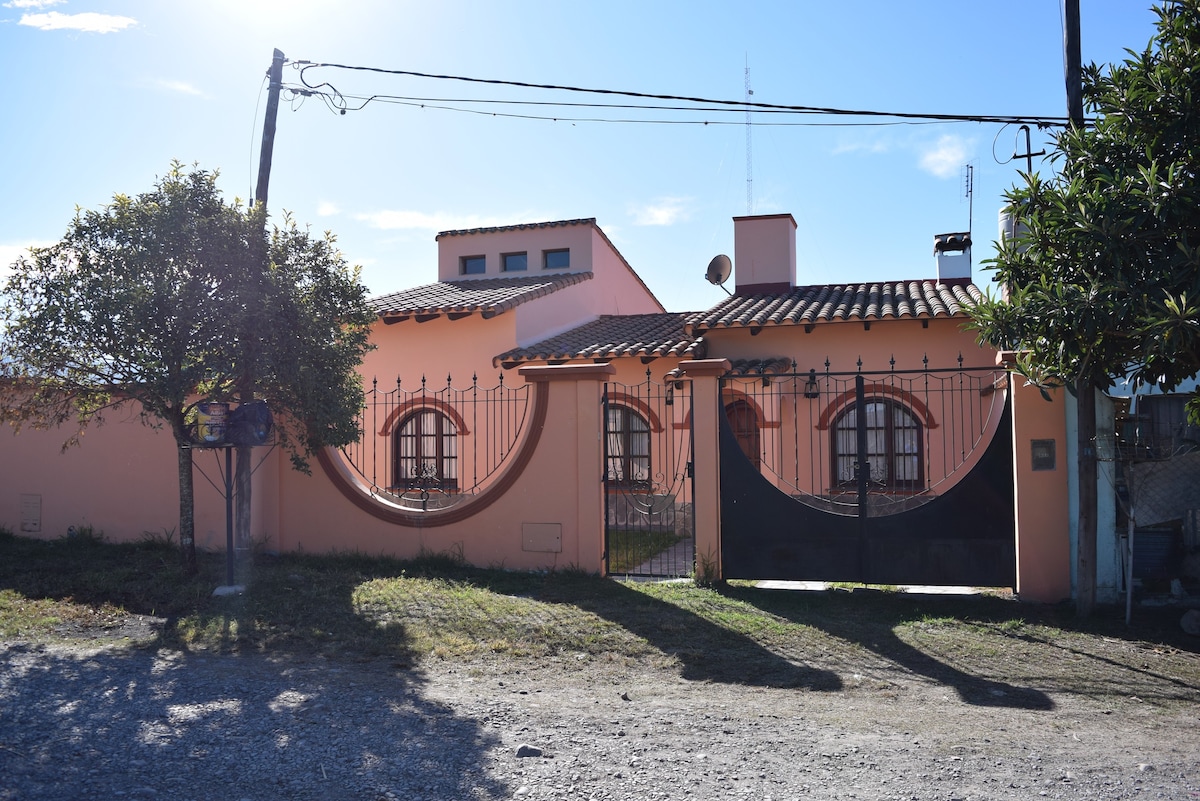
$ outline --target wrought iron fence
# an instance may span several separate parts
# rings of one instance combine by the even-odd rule
[[[482,492],[498,475],[508,459],[514,454],[528,417],[530,385],[508,386],[501,373],[497,387],[480,388],[477,376],[472,376],[470,387],[456,390],[449,375],[443,387],[431,388],[423,375],[417,388],[408,389],[398,377],[394,388],[382,389],[374,378],[366,391],[359,421],[360,440],[341,449],[342,456],[376,494],[406,508],[424,510],[445,508]]]
[[[604,465],[607,572],[611,575],[670,577],[691,575],[694,568],[694,538],[692,509],[690,399],[685,384],[660,384],[653,381],[648,369],[645,382],[634,385],[607,383],[604,394]]]
[[[939,368],[931,366],[926,356],[915,369],[898,369],[894,357],[886,371],[863,371],[861,359],[854,371],[834,372],[828,358],[821,367],[802,368],[793,361],[789,368],[772,372],[770,364],[722,379],[725,414],[743,452],[777,488],[812,506],[843,514],[858,514],[865,504],[873,515],[902,511],[924,503],[969,468],[977,459],[1004,407],[1006,371],[995,367],[966,367],[960,354],[956,365]]]

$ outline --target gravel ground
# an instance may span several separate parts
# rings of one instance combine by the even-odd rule
[[[837,691],[774,688],[689,680],[673,671],[568,658],[515,672],[500,665],[430,665],[419,670],[387,662],[281,659],[112,648],[81,650],[56,646],[0,643],[0,799],[445,799],[1041,799],[1200,799],[1200,709],[1190,704],[1157,705],[1130,698],[1053,697],[1033,705],[1014,695],[968,696],[923,677],[898,675],[886,681],[848,673]]]

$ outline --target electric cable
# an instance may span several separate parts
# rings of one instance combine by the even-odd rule
[[[593,117],[518,113],[454,107],[448,103],[472,103],[514,106],[543,106],[573,108],[596,108],[657,111],[680,111],[741,112],[735,109],[723,109],[615,104],[558,103],[551,101],[504,101],[468,98],[454,99],[411,97],[386,95],[357,96],[306,89],[285,85],[283,90],[305,97],[319,97],[334,113],[342,113],[342,109],[357,111],[374,102],[494,117],[543,121],[630,124],[687,125],[744,125],[745,121],[731,120],[703,120]],[[855,127],[944,124],[940,121],[911,119],[873,122],[752,122],[757,127]],[[789,114],[803,113],[777,110],[758,113]],[[360,105],[352,106],[338,101],[361,101]],[[293,102],[293,108],[297,108],[302,104]]]
[[[436,74],[413,71],[300,60],[293,62],[293,67],[299,71],[301,81],[306,89],[315,93],[326,86],[334,97],[344,97],[330,82],[310,83],[306,74],[311,69],[324,68],[438,80],[444,80],[529,89],[641,98],[652,100],[680,102],[730,107],[734,112],[767,111],[865,117],[885,117],[906,120],[918,120],[942,122],[966,122],[1012,124],[1032,124],[1043,127],[1068,125],[1069,118],[1055,116],[981,115],[902,112],[764,103],[757,101],[716,99],[621,90],[588,88],[573,86]],[[349,110],[360,110],[374,100],[384,96],[371,95],[357,109],[344,105],[337,106],[338,113],[344,114]]]

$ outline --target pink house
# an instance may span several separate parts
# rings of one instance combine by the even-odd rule
[[[358,445],[322,454],[312,477],[291,472],[281,454],[267,451],[255,478],[253,530],[275,549],[352,550],[410,556],[422,551],[453,551],[474,564],[525,569],[574,567],[616,573],[1014,586],[1024,599],[1058,601],[1070,593],[1065,465],[1044,459],[1048,442],[1063,454],[1063,406],[1011,382],[997,355],[962,330],[966,309],[980,293],[970,280],[969,237],[947,234],[936,241],[936,276],[874,284],[807,285],[797,279],[795,223],[789,214],[735,218],[734,292],[705,312],[667,313],[592,219],[439,233],[438,282],[374,298],[379,321],[362,371],[367,395]],[[176,511],[170,439],[138,426],[113,423],[89,433],[81,448],[59,455],[53,431],[10,438],[0,469],[0,526],[57,537],[71,525],[89,524],[116,540],[171,528]],[[201,544],[219,548],[224,538],[223,504],[215,491],[197,494],[197,534]],[[198,470],[210,455],[197,452]]]

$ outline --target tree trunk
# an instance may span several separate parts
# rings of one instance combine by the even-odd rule
[[[182,566],[185,574],[190,576],[197,574],[197,559],[194,536],[194,491],[191,449],[177,441],[179,494],[180,504],[180,539]]]
[[[1079,517],[1078,521],[1076,609],[1078,618],[1086,618],[1091,615],[1095,604],[1096,574],[1098,497],[1097,492],[1097,457],[1095,445],[1097,427],[1095,390],[1091,380],[1079,379],[1076,384],[1078,466],[1078,485]]]

